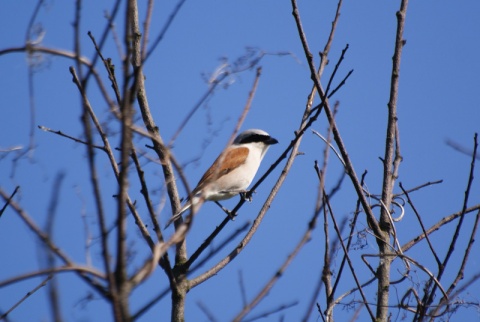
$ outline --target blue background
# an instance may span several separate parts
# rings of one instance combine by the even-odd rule
[[[299,124],[312,84],[292,14],[290,1],[187,1],[145,67],[147,93],[152,113],[167,143],[187,114],[209,88],[206,80],[226,59],[231,64],[251,51],[269,53],[261,58],[262,76],[251,110],[242,128],[262,128],[281,142],[270,149],[260,169],[262,174],[287,146]],[[452,149],[445,140],[451,140],[471,150],[474,132],[479,132],[480,54],[480,1],[410,1],[407,15],[400,78],[398,109],[402,161],[398,181],[411,188],[429,181],[444,179],[443,183],[425,188],[412,196],[425,225],[429,227],[445,216],[461,210],[471,158]],[[51,195],[59,200],[53,240],[76,262],[102,267],[95,211],[88,175],[85,146],[36,128],[41,125],[78,137],[82,136],[80,97],[68,70],[74,61],[42,54],[33,76],[35,97],[34,150],[15,164],[15,153],[1,153],[0,186],[10,194],[18,184],[21,189],[16,199],[40,227],[44,226]],[[336,121],[358,175],[368,169],[367,185],[370,192],[380,194],[383,170],[379,157],[384,155],[387,110],[398,1],[345,1],[323,81],[325,85],[343,48],[349,43],[349,49],[337,75],[337,84],[351,68],[355,72],[332,100],[341,102]],[[248,300],[252,299],[288,256],[305,231],[315,205],[318,181],[313,166],[315,160],[322,161],[325,144],[309,131],[303,140],[297,160],[253,240],[236,259],[216,276],[194,289],[187,296],[186,321],[204,321],[209,319],[199,310],[199,303],[205,305],[219,321],[229,320],[243,308],[238,274],[242,274]],[[245,104],[255,76],[255,68],[229,76],[194,116],[174,143],[173,152],[182,165],[192,187],[224,146]],[[297,321],[303,316],[322,269],[324,235],[320,222],[311,239],[252,316],[298,300],[297,306],[267,318],[276,321],[283,313],[286,321]],[[0,56],[2,104],[0,135],[0,148],[5,149],[14,146],[28,147],[31,117],[29,105],[27,57],[24,52]],[[10,208],[0,219],[0,280],[40,268],[43,260],[41,243]],[[84,300],[91,290],[71,272],[59,275],[62,310],[66,321],[109,321],[111,309],[94,293],[94,300]],[[73,48],[74,1],[47,1],[37,19],[45,31],[41,45],[69,51]],[[336,7],[335,1],[299,1],[300,12],[311,50],[314,54],[324,49]],[[2,1],[0,8],[1,49],[24,45],[27,24],[36,1]],[[105,27],[104,13],[113,4],[97,1],[83,1],[80,47],[84,56],[92,57],[94,49],[87,35],[90,30],[98,40]],[[190,255],[224,217],[215,205],[205,203],[187,240]],[[171,215],[159,164],[144,161],[147,179],[162,226]],[[244,223],[253,220],[280,172],[279,167],[257,190],[252,203],[244,205],[236,221],[229,223],[217,243]],[[44,321],[50,319],[45,287],[28,299],[10,315],[13,321]],[[105,156],[98,151],[97,162],[109,225],[113,225],[116,212],[114,195],[117,191],[116,181]],[[168,285],[164,274],[159,268],[148,281],[132,294],[132,313]],[[119,145],[118,125],[91,81],[89,98],[99,118],[112,134],[112,147]],[[352,216],[357,198],[348,179],[332,201],[336,218],[341,221]],[[6,310],[42,280],[37,278],[0,289],[0,310]],[[129,245],[133,251],[132,270],[143,262],[149,252],[131,220],[129,224]],[[177,2],[155,3],[150,39],[155,39]],[[406,216],[396,227],[402,244],[419,234],[420,228],[408,206]],[[372,275],[360,261],[360,254],[377,252],[375,241],[370,236],[363,248],[352,252],[357,274],[363,282]],[[168,296],[142,317],[141,321],[170,320],[170,301]],[[453,228],[451,224],[432,236],[433,243],[442,257],[451,239]],[[432,256],[424,245],[413,249],[408,254],[436,272]],[[327,173],[327,188],[334,186],[342,171],[340,162],[332,156]],[[136,177],[132,174],[131,198],[138,201],[140,213],[148,224],[148,214],[140,196]],[[122,62],[111,36],[102,54],[112,58],[120,74]],[[459,309],[452,321],[478,318],[478,308]],[[480,266],[476,244],[464,280],[477,273]],[[239,242],[239,237],[197,272],[195,276],[225,256]],[[451,266],[459,263],[470,231],[465,230]],[[334,315],[339,320],[353,316],[354,309],[339,306]],[[67,175],[60,190],[52,191],[55,176],[62,171]],[[346,271],[338,295],[350,289],[354,283]],[[469,205],[479,204],[479,184],[474,182]],[[402,297],[406,288],[392,286],[392,304]],[[313,129],[325,133],[327,126],[323,113]],[[122,35],[123,5],[114,28]],[[478,302],[478,293],[462,293],[462,299]],[[148,140],[137,137],[136,144],[153,157],[153,153],[144,147]],[[448,286],[457,269],[452,266],[443,281]],[[411,284],[426,279],[417,268]],[[375,301],[375,286],[366,290],[371,302]],[[463,228],[470,229],[474,215],[469,215]],[[341,253],[340,249],[334,259],[334,268],[338,269]],[[85,252],[86,237],[92,244],[90,255]],[[237,202],[236,198],[223,204],[231,209]],[[100,73],[108,87],[108,78],[99,64]],[[393,319],[401,318],[401,313],[392,308]],[[359,229],[366,228],[365,218],[361,217]],[[310,321],[319,321],[318,315],[313,311]],[[324,303],[324,289],[317,301]],[[82,214],[90,229],[85,231]],[[141,7],[141,21],[146,8]]]

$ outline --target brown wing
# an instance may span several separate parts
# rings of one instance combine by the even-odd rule
[[[199,190],[201,188],[207,183],[220,177],[227,174],[245,162],[247,158],[249,153],[249,149],[245,147],[236,147],[230,149],[223,153],[216,159],[212,165],[201,178],[195,190]]]

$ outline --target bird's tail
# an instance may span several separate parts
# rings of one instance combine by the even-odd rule
[[[181,210],[171,217],[168,221],[164,228],[165,229],[169,227],[172,223],[181,217],[184,212],[188,210],[191,206],[191,202],[187,202],[181,209]]]

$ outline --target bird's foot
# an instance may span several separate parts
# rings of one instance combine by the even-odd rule
[[[252,202],[252,196],[255,191],[253,190],[243,190],[245,191],[241,191],[240,194],[241,199],[247,201]]]
[[[232,221],[235,220],[235,216],[232,212],[232,211],[229,210],[222,205],[217,201],[214,202],[229,216],[229,217]]]

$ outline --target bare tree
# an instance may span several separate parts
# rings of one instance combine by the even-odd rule
[[[104,31],[82,33],[82,27],[91,13],[82,9],[85,3],[77,0],[72,27],[74,38],[72,50],[55,48],[42,43],[42,30],[35,29],[37,17],[45,2],[38,1],[30,20],[24,45],[0,50],[1,57],[24,52],[28,58],[30,109],[29,144],[25,147],[9,147],[0,160],[5,164],[11,158],[11,178],[17,178],[21,160],[34,160],[37,106],[33,79],[40,62],[48,57],[58,57],[69,61],[68,72],[80,99],[81,112],[79,136],[66,127],[53,128],[47,124],[39,124],[37,129],[75,145],[83,157],[84,169],[79,170],[89,181],[90,192],[72,192],[78,196],[89,195],[84,209],[71,211],[84,223],[84,261],[70,254],[68,243],[56,237],[56,222],[62,195],[73,191],[65,188],[65,173],[59,168],[53,185],[44,228],[36,219],[38,209],[25,209],[19,196],[22,186],[0,186],[0,194],[4,202],[0,216],[16,215],[41,243],[42,268],[0,280],[0,288],[8,288],[35,277],[41,277],[40,283],[33,283],[27,295],[18,299],[12,307],[1,307],[1,319],[7,320],[12,312],[22,310],[23,302],[47,285],[52,321],[67,320],[61,303],[62,293],[60,276],[68,272],[90,288],[86,301],[99,298],[110,308],[113,321],[138,321],[161,303],[170,302],[171,311],[156,314],[158,320],[184,321],[190,292],[219,274],[233,274],[224,270],[249,246],[253,237],[262,234],[262,224],[288,178],[292,177],[292,167],[302,153],[302,140],[312,132],[317,140],[316,150],[322,149],[323,161],[312,164],[311,174],[315,174],[317,190],[311,213],[297,242],[289,244],[288,256],[278,261],[278,267],[252,297],[248,297],[241,272],[239,284],[242,304],[232,303],[233,321],[248,321],[284,314],[301,303],[305,308],[297,319],[332,321],[343,308],[353,309],[351,320],[391,321],[395,311],[398,319],[421,321],[440,319],[447,320],[461,307],[478,308],[478,299],[464,301],[461,296],[476,283],[480,275],[477,270],[463,282],[466,269],[475,270],[472,255],[480,214],[480,205],[470,202],[479,142],[475,133],[471,150],[460,148],[472,157],[460,209],[427,226],[424,215],[417,209],[415,192],[439,184],[441,180],[423,183],[415,187],[407,187],[401,181],[400,168],[402,159],[398,113],[400,74],[409,0],[401,0],[396,15],[396,33],[391,35],[394,44],[386,119],[382,121],[386,129],[382,168],[381,193],[373,193],[368,188],[369,178],[366,171],[360,176],[335,118],[342,105],[336,97],[340,91],[348,91],[348,81],[353,71],[344,72],[343,65],[348,58],[348,44],[337,57],[331,54],[344,3],[339,0],[323,48],[318,57],[313,52],[319,41],[307,37],[297,0],[291,0],[292,24],[296,29],[308,69],[311,85],[302,111],[298,110],[298,127],[285,130],[291,135],[268,169],[258,176],[248,192],[212,231],[203,230],[203,242],[189,252],[191,232],[203,220],[197,216],[197,206],[176,223],[172,234],[162,227],[161,222],[180,209],[183,188],[191,195],[184,164],[177,156],[177,138],[189,127],[193,126],[191,121],[222,87],[228,87],[231,76],[248,74],[252,80],[242,109],[232,114],[235,121],[224,144],[230,144],[248,116],[263,76],[262,61],[293,54],[284,52],[272,53],[251,49],[235,61],[223,59],[221,65],[207,77],[207,88],[171,135],[165,136],[161,124],[166,121],[157,115],[150,101],[154,87],[149,82],[148,66],[152,56],[158,53],[171,25],[182,11],[185,1],[179,0],[158,28],[154,10],[155,2],[115,1],[105,16]],[[308,268],[317,279],[309,281],[312,288],[297,300],[282,303],[261,313],[254,310],[274,288],[318,230],[322,232],[322,267]],[[227,229],[251,197],[262,205],[253,222]],[[408,228],[399,226],[407,211],[415,215],[417,228],[422,232],[403,245],[401,241],[409,236]],[[351,216],[342,220],[334,200],[336,194],[348,190]],[[211,307],[199,301],[198,306],[208,320],[215,321],[220,307]],[[414,247],[420,247],[434,260],[428,261],[410,254]],[[449,242],[441,247],[432,239],[439,230]],[[338,179],[329,174],[333,163],[340,163],[342,170]],[[133,293],[153,289],[153,294],[138,300]],[[312,128],[323,119],[327,125],[324,134]],[[264,200],[257,199],[254,192],[261,189],[269,193]],[[368,250],[364,245],[375,241],[376,251]],[[118,52],[114,57],[108,43],[114,43]],[[86,207],[95,218],[86,216]],[[108,111],[103,113],[100,106],[106,106]],[[159,180],[164,186],[156,190]],[[327,73],[328,63],[334,68]],[[107,196],[114,189],[114,197]]]

